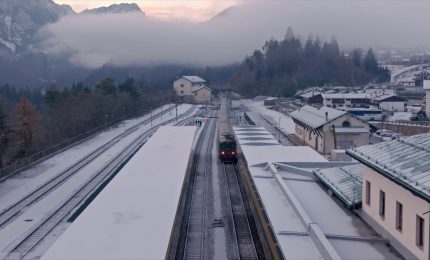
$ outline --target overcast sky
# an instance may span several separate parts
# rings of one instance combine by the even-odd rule
[[[47,53],[68,53],[73,62],[89,67],[98,67],[108,62],[119,65],[166,63],[177,63],[207,65],[218,65],[240,61],[254,50],[262,47],[265,41],[273,37],[281,39],[290,25],[294,31],[306,38],[309,34],[318,35],[322,38],[328,40],[335,36],[343,49],[358,47],[365,49],[370,47],[379,48],[387,47],[400,48],[430,47],[430,38],[429,19],[430,1],[397,1],[345,0],[333,1],[323,0],[283,1],[252,1],[240,2],[224,16],[206,23],[221,6],[215,3],[224,2],[228,7],[233,1],[226,2],[213,0],[175,1],[139,1],[140,5],[148,15],[133,14],[76,16],[66,17],[57,23],[43,28],[43,32],[48,36],[42,47]],[[172,15],[167,15],[167,10],[161,21],[159,16],[151,15],[143,6],[151,3],[161,8],[167,8]],[[186,16],[173,7],[179,3],[183,3],[181,9],[190,8],[194,10],[193,15],[200,18],[177,20]],[[111,3],[116,1],[101,1],[65,0],[60,2],[84,2]],[[175,18],[166,20],[166,16]]]

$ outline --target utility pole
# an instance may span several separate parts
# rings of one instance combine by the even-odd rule
[[[109,116],[106,112],[105,117],[105,131],[107,127],[107,119]]]
[[[281,143],[281,128],[280,124],[281,120],[281,117],[279,117],[279,122],[278,126],[279,134],[279,143]]]
[[[177,121],[178,113],[178,105],[176,104],[175,103],[176,107],[175,108],[176,112],[176,116],[175,121]]]

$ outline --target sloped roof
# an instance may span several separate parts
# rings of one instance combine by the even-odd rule
[[[348,150],[347,153],[364,164],[386,177],[409,190],[416,195],[430,202],[430,133],[427,133],[418,135],[396,139],[391,141],[383,142],[372,145],[368,145]]]
[[[361,203],[362,197],[363,168],[362,164],[354,164],[356,165],[351,165],[340,167],[327,168],[323,169],[318,169],[314,171],[315,176],[319,179],[325,184],[349,207],[351,207],[355,204]]]
[[[368,98],[367,94],[363,93],[335,93],[331,94],[321,94],[324,99],[329,98],[335,98],[352,99],[364,99]]]
[[[406,100],[394,94],[385,94],[387,95],[383,95],[372,98],[372,100],[379,102],[386,101],[404,101],[402,102],[406,101]]]
[[[192,88],[192,92],[194,93],[206,88],[207,89],[212,92],[212,89],[208,88],[210,87],[202,86],[196,86],[198,87],[194,87]]]
[[[193,83],[206,83],[206,81],[198,76],[183,76],[181,77]]]
[[[348,112],[338,110],[323,106],[319,109],[311,106],[306,105],[290,113],[290,116],[294,119],[305,124],[310,126],[315,129],[320,127],[324,125],[325,123],[337,118],[347,113]],[[327,114],[327,120],[326,117],[326,112]]]

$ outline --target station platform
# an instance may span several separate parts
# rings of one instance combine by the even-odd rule
[[[264,209],[272,234],[275,238],[284,259],[400,259],[399,255],[388,245],[388,241],[380,237],[352,212],[347,210],[339,200],[325,190],[314,174],[314,170],[350,165],[352,162],[331,162],[308,146],[284,146],[279,144],[275,138],[262,127],[249,126],[245,127],[233,127],[253,182]]]
[[[130,160],[121,170],[118,174],[57,240],[43,256],[41,260],[112,259],[165,259],[169,251],[169,245],[176,221],[184,183],[189,165],[196,128],[192,126],[162,126]]]

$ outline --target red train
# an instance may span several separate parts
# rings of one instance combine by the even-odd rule
[[[236,143],[235,139],[233,135],[229,133],[224,133],[220,136],[219,143],[219,158],[221,162],[226,163],[237,163],[238,159],[237,158]]]

